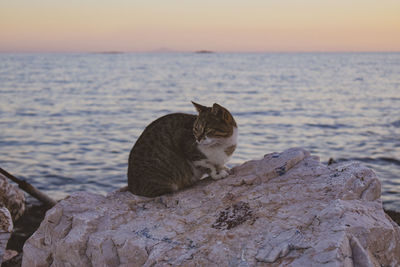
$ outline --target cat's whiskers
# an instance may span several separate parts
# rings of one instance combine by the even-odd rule
[[[202,141],[197,141],[197,144],[203,146],[210,147],[214,147],[224,144],[220,142],[222,141],[214,138],[205,137],[207,138],[200,140]]]
[[[213,142],[209,144],[209,147],[217,147],[223,145],[223,144],[224,143],[219,140],[213,140]]]

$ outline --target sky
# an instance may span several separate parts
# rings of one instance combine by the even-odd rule
[[[210,50],[220,52],[285,52],[400,51],[400,0],[201,0],[58,0],[0,0],[0,52],[99,52],[112,51],[133,52]]]

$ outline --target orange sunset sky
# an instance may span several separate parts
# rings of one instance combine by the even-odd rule
[[[83,52],[116,51],[133,52],[156,51],[160,49],[168,49],[174,51],[191,51],[204,49],[222,52],[232,52],[351,51],[400,51],[400,0],[240,0],[196,0],[74,0],[66,1],[56,0],[0,0],[0,52]]]

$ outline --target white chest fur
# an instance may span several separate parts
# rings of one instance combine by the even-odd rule
[[[207,158],[208,162],[217,166],[224,166],[230,159],[233,153],[226,153],[227,149],[232,148],[232,146],[236,146],[237,144],[238,133],[238,129],[234,127],[232,136],[228,138],[210,139],[209,144],[201,144],[203,143],[198,144],[198,148]]]

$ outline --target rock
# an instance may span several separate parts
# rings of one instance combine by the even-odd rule
[[[11,184],[6,177],[1,174],[0,175],[0,206],[5,206],[10,212],[14,222],[24,213],[25,207],[25,197],[23,191],[22,191],[17,187]]]
[[[18,188],[9,183],[8,179],[1,174],[0,175],[0,264],[2,263],[4,254],[7,252],[5,250],[13,229],[13,221],[15,221],[24,213],[25,207],[25,197],[23,192]],[[10,251],[6,254],[5,261],[10,257]]]
[[[4,254],[5,254],[7,243],[11,235],[13,228],[13,224],[11,215],[8,209],[4,207],[0,207],[0,266],[2,262]]]
[[[17,251],[13,250],[5,250],[3,257],[3,262],[6,262],[11,260],[19,255],[19,253]]]
[[[398,266],[400,262],[400,229],[383,211],[380,196],[380,183],[373,171],[356,162],[349,162],[327,166],[320,163],[318,158],[310,156],[307,151],[298,148],[265,155],[263,159],[250,161],[234,168],[230,177],[216,181],[204,179],[192,187],[174,194],[153,198],[137,197],[123,190],[119,190],[107,196],[78,192],[61,201],[48,212],[40,227],[25,244],[22,266],[215,266],[271,266],[328,266]]]

